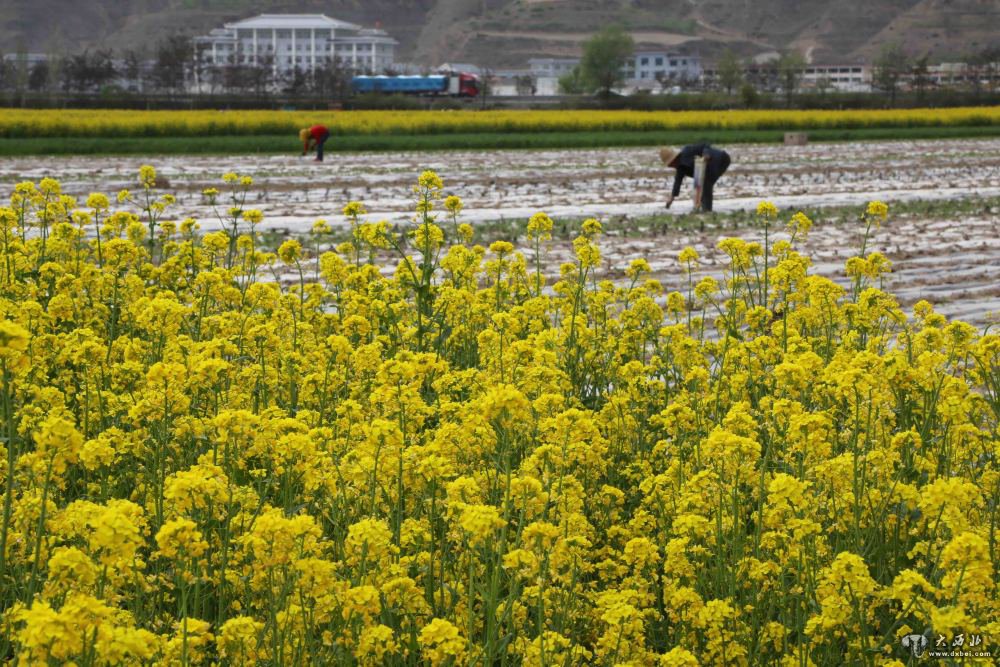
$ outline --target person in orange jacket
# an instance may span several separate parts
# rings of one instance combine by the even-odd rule
[[[302,155],[306,155],[311,150],[315,148],[317,155],[314,161],[323,162],[323,155],[324,145],[330,135],[328,128],[323,125],[315,125],[309,128],[304,128],[300,130],[299,137],[303,144],[303,150]]]

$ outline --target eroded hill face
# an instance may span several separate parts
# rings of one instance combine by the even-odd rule
[[[85,47],[146,48],[159,37],[178,32],[199,34],[228,21],[263,12],[318,12],[367,25],[380,24],[401,42],[398,59],[433,64],[448,61],[507,66],[522,65],[529,57],[575,55],[588,34],[614,21],[627,25],[641,47],[686,48],[710,57],[728,47],[745,54],[792,47],[811,55],[816,62],[837,62],[869,59],[885,42],[900,41],[913,56],[928,53],[935,58],[959,58],[1000,44],[1000,4],[995,0],[637,0],[87,0],[0,0],[0,51],[69,52]]]

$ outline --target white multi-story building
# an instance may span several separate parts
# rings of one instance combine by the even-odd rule
[[[632,82],[674,81],[679,82],[693,81],[699,79],[702,74],[701,59],[696,56],[657,51],[640,51],[635,53],[633,57],[626,62],[624,72],[626,80]]]
[[[230,65],[271,66],[276,74],[298,70],[312,72],[334,59],[355,72],[377,74],[393,66],[395,48],[398,42],[381,29],[371,29],[318,14],[262,14],[257,16],[228,24],[213,30],[207,35],[194,38],[201,66],[220,67]]]
[[[626,82],[626,89],[630,89],[656,83],[674,82],[679,83],[694,81],[700,78],[702,73],[701,60],[696,56],[657,51],[638,51],[625,61],[622,72]],[[535,58],[528,61],[531,75],[536,78],[540,94],[558,94],[558,79],[573,71],[580,63],[580,58]]]
[[[826,89],[842,92],[870,92],[872,88],[872,73],[870,65],[856,64],[808,64],[799,71],[798,89],[807,90],[817,90]],[[763,62],[752,62],[743,66],[742,76],[757,88],[764,90],[775,91],[781,89],[781,75],[776,57]],[[702,74],[702,82],[709,87],[720,87],[718,66],[711,65],[705,68]]]
[[[866,92],[871,90],[871,72],[870,67],[860,64],[842,65],[823,65],[809,64],[802,70],[802,88],[816,88],[827,87],[834,90],[846,92]]]

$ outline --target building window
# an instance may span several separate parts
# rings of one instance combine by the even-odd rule
[[[648,63],[649,59],[646,57],[642,57],[641,60],[640,64],[644,66],[649,64]]]
[[[665,60],[661,57],[657,57],[655,61],[655,64],[658,66],[662,66],[664,61]]]

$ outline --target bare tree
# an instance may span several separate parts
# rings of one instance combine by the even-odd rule
[[[293,69],[280,76],[282,92],[288,95],[295,96],[300,96],[305,93],[311,88],[309,72],[296,65]]]
[[[63,69],[63,85],[66,90],[82,92],[95,92],[114,78],[117,74],[113,59],[113,54],[110,48],[93,52],[86,50],[80,54],[73,55],[66,59]]]
[[[15,68],[13,63],[0,51],[0,90],[12,90],[15,86]]]
[[[908,59],[899,42],[891,42],[883,46],[879,54],[874,60],[872,76],[874,86],[878,89],[889,94],[891,107],[895,105],[897,93],[902,79],[908,68]]]
[[[987,86],[991,91],[996,89],[998,82],[1000,82],[1000,45],[994,45],[984,49],[980,52],[979,56],[984,64],[984,75]]]
[[[166,90],[178,90],[184,87],[193,62],[194,54],[192,41],[189,37],[180,35],[173,35],[166,38],[159,43],[156,50],[154,80],[158,88]]]
[[[17,52],[13,70],[14,88],[22,94],[26,89],[30,70],[28,62],[27,52],[21,47]]]
[[[536,85],[535,78],[529,74],[517,76],[515,82],[517,94],[523,96],[532,96],[536,94]]]
[[[967,57],[969,77],[974,91],[978,94],[984,86],[989,90],[995,89],[1000,69],[1000,46],[989,46]]]
[[[133,48],[125,52],[123,60],[122,73],[128,84],[135,90],[141,92],[143,88],[143,82],[142,61],[140,55]]]
[[[332,58],[327,60],[312,73],[311,89],[314,94],[333,100],[342,100],[349,95],[351,75],[348,69],[340,58]]]
[[[275,78],[274,56],[270,54],[258,56],[256,63],[251,66],[248,71],[250,88],[257,97],[264,97],[271,91],[275,83]]]
[[[782,89],[784,93],[785,97],[786,106],[791,107],[793,96],[797,89],[807,62],[804,57],[796,51],[788,51],[780,57],[777,63],[777,67]]]
[[[487,66],[480,67],[479,86],[479,90],[481,102],[481,109],[487,109],[488,99],[493,91],[493,69]]]
[[[917,92],[917,96],[918,100],[923,101],[927,90],[932,83],[929,73],[928,60],[928,56],[925,55],[915,61],[910,72],[913,89]]]
[[[660,87],[660,92],[663,92],[675,85],[680,85],[684,82],[674,74],[668,74],[664,72],[656,72],[655,79]]]

